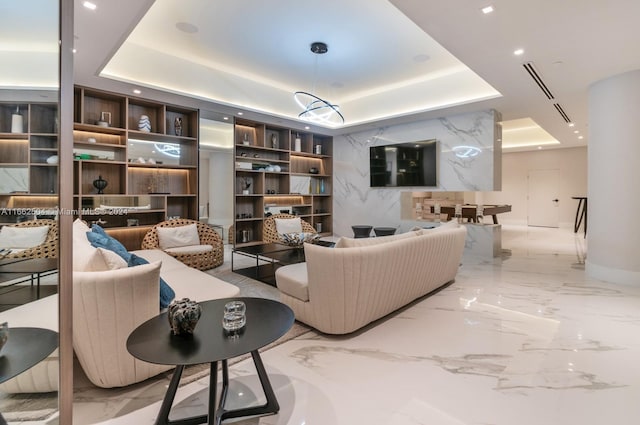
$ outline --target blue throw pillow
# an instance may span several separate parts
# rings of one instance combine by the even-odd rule
[[[175,297],[175,293],[173,289],[160,277],[160,289],[159,293],[160,297],[160,308],[162,309],[167,307],[172,301]],[[145,259],[132,253],[129,253],[130,257],[129,261],[127,262],[129,267],[141,265],[150,263]]]
[[[101,226],[94,224],[92,226],[92,231],[87,232],[87,237],[93,247],[102,248],[110,250],[114,252],[126,261],[129,267],[140,265],[148,264],[149,262],[143,258],[127,251],[127,249],[116,239],[108,235]],[[160,308],[162,309],[167,307],[175,297],[175,293],[171,287],[160,277]]]
[[[92,246],[98,248],[102,248],[110,250],[116,253],[126,261],[129,262],[130,256],[131,255],[123,245],[119,241],[105,233],[104,229],[94,223],[92,226],[92,231],[86,233],[88,239]]]

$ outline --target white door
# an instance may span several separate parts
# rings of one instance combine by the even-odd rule
[[[559,220],[559,198],[558,194],[559,174],[559,170],[554,169],[550,170],[529,170],[528,177],[528,226],[552,227],[557,228]]]

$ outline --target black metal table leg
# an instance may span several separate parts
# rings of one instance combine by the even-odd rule
[[[216,413],[216,401],[217,379],[217,361],[211,363],[210,366],[209,394],[208,405],[208,418],[207,425],[215,425]],[[223,361],[223,365],[226,365],[226,361],[227,360]]]
[[[222,404],[223,400],[221,396],[221,403],[216,414],[217,419],[216,424],[220,424],[224,420],[234,418],[259,415],[276,414],[279,410],[279,405],[260,356],[258,350],[253,350],[251,353],[262,388],[266,398],[266,403],[262,405],[254,406],[246,408],[231,410],[226,410]],[[225,373],[226,365],[223,365],[223,387],[228,387],[228,377],[225,384]],[[227,391],[223,389],[223,392]]]
[[[155,425],[169,425],[169,415],[175,396],[179,383],[184,368],[185,367],[181,365],[176,366],[176,367],[168,388],[162,403],[158,416],[156,420]]]

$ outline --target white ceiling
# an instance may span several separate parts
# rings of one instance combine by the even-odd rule
[[[499,96],[497,92],[442,47],[387,1],[353,0],[324,0],[320,8],[317,3],[294,0],[213,2],[209,0],[192,0],[181,2],[156,1],[103,70],[101,76],[200,97],[288,118],[296,118],[301,110],[292,97],[297,90],[310,92],[339,105],[347,126]],[[316,55],[309,50],[313,41],[324,41],[330,49],[326,54]]]
[[[58,87],[58,3],[50,0],[31,0],[27,2],[0,0],[0,88],[15,89],[52,89]]]
[[[76,0],[76,82],[96,86],[104,85],[104,79],[98,76],[103,70],[121,80],[214,100],[222,106],[236,106],[286,117],[297,113],[290,93],[294,90],[311,90],[315,84],[315,92],[340,105],[346,119],[346,127],[336,130],[337,134],[386,123],[402,122],[488,108],[500,110],[504,120],[529,119],[543,127],[563,147],[586,145],[588,138],[588,88],[591,83],[612,75],[640,68],[640,29],[636,22],[640,12],[640,0],[493,0],[367,0],[327,0],[321,3],[283,0],[269,2],[192,0],[178,2],[143,0],[94,0],[98,7],[94,12],[86,9]],[[555,99],[549,101],[521,65],[530,60],[553,94]],[[307,50],[312,41],[326,41],[330,51],[318,58]],[[558,102],[576,126],[570,129],[553,105]],[[177,23],[195,24],[199,31],[189,34],[176,28]],[[479,9],[491,3],[496,11],[485,16]],[[516,47],[526,50],[523,56],[513,56]],[[473,71],[467,71],[453,59],[457,58]],[[476,75],[487,81],[478,88]],[[314,65],[317,58],[318,76],[314,79]],[[470,97],[486,99],[470,103]],[[503,96],[496,98],[492,88]]]

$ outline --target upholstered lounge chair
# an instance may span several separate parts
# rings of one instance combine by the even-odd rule
[[[7,255],[5,258],[57,258],[58,248],[58,225],[57,221],[49,219],[38,219],[7,225],[10,226],[23,228],[28,227],[34,227],[49,226],[47,236],[44,242],[40,245],[15,252]]]
[[[224,255],[224,245],[221,236],[214,229],[203,223],[194,220],[186,219],[174,219],[158,223],[147,232],[141,244],[141,249],[161,249],[157,228],[172,228],[194,224],[196,224],[199,241],[199,245],[190,246],[175,250],[164,250],[165,252],[188,266],[201,270],[207,270],[218,266],[223,263]],[[205,246],[210,245],[212,249]]]
[[[279,234],[277,230],[276,225],[275,219],[292,219],[297,218],[297,216],[286,214],[275,214],[269,217],[264,219],[263,226],[263,241],[267,243],[281,242],[283,241]],[[313,226],[307,222],[301,219],[302,232],[309,233],[317,233]]]

